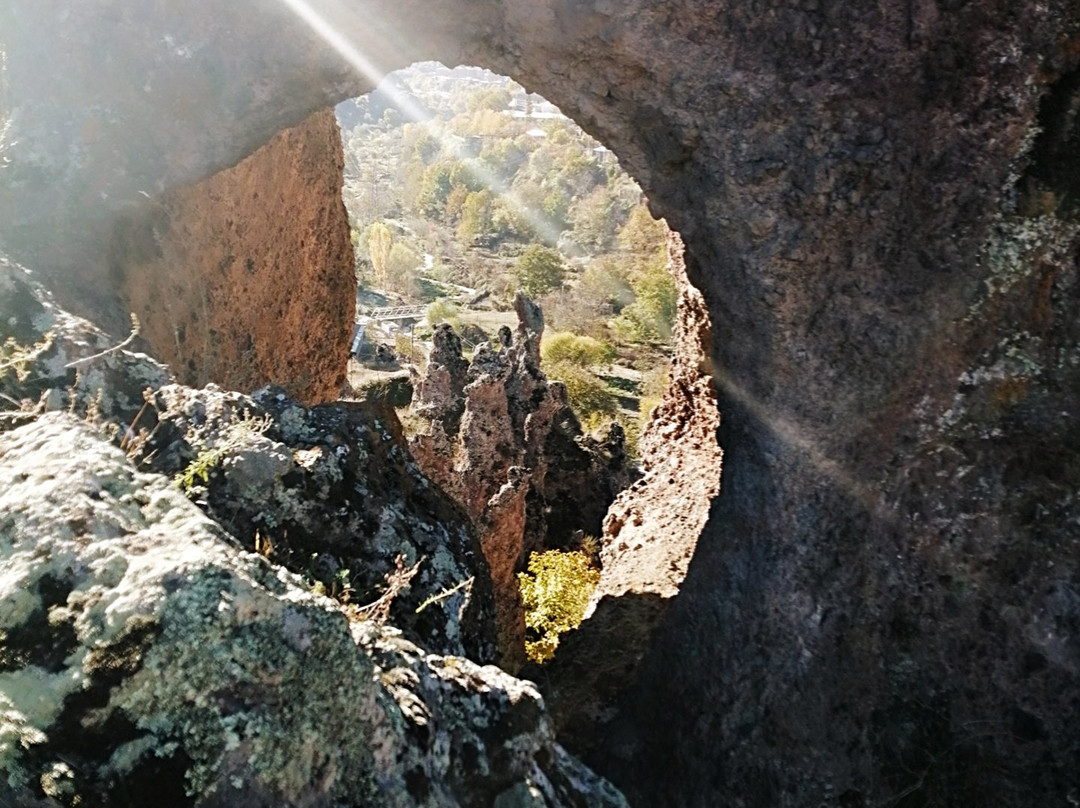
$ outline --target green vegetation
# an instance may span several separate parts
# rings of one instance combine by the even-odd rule
[[[21,345],[12,336],[0,345],[0,392],[4,392],[10,382],[12,386],[11,392],[15,392],[17,386],[26,380],[30,373],[30,369],[35,361],[51,348],[54,338],[53,333],[49,332],[44,335],[41,343],[30,345]]]
[[[460,328],[459,310],[458,306],[444,298],[440,298],[430,304],[427,308],[425,318],[427,325],[432,328],[441,323],[447,323],[456,329]]]
[[[670,341],[676,313],[678,294],[673,277],[666,271],[666,266],[657,260],[638,270],[629,280],[636,298],[609,325],[616,338],[623,342],[666,342]]]
[[[567,390],[567,397],[571,407],[587,428],[591,429],[615,417],[619,411],[618,399],[601,379],[584,368],[567,363],[561,363],[544,369],[549,378],[562,382]]]
[[[245,411],[242,418],[229,426],[220,441],[213,445],[204,447],[176,477],[173,482],[187,493],[191,494],[200,486],[208,483],[211,474],[229,454],[241,450],[258,436],[264,434],[272,424],[272,417],[268,414],[262,418],[254,418],[249,412]]]
[[[383,222],[374,222],[368,230],[367,239],[368,249],[375,283],[381,285],[386,283],[388,275],[389,254],[392,247],[392,235],[388,227]]]
[[[586,368],[603,365],[610,365],[617,357],[617,352],[613,345],[588,336],[580,336],[570,332],[551,332],[544,337],[541,346],[541,359],[549,366],[566,363],[582,368]]]
[[[667,270],[667,235],[664,223],[652,217],[639,188],[609,152],[548,103],[510,80],[471,67],[449,70],[429,62],[392,75],[397,91],[431,112],[431,117],[417,124],[388,106],[390,96],[374,94],[339,107],[346,158],[344,198],[350,215],[359,276],[367,298],[386,300],[378,306],[436,301],[428,312],[428,325],[448,321],[460,331],[470,322],[470,302],[508,312],[519,288],[542,305],[550,335],[542,347],[545,372],[566,384],[570,401],[588,430],[618,420],[633,441],[651,404],[634,413],[639,374],[666,365],[678,292]]]
[[[415,365],[418,369],[422,370],[426,365],[426,355],[423,349],[411,336],[404,334],[399,334],[394,337],[394,351],[396,356],[411,364]]]
[[[518,580],[526,617],[526,652],[529,658],[538,663],[544,663],[552,658],[559,643],[559,635],[577,627],[582,621],[590,598],[599,580],[599,571],[593,566],[587,552],[551,550],[530,555],[527,573],[518,573]]]
[[[655,407],[660,404],[669,382],[669,373],[667,367],[660,367],[652,370],[645,374],[642,380],[639,402],[639,413],[643,422],[647,421]]]
[[[564,274],[564,268],[561,256],[554,250],[538,245],[529,246],[518,260],[515,269],[515,278],[519,288],[532,298],[538,298],[562,286]]]

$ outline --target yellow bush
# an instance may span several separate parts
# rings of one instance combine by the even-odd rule
[[[571,332],[553,332],[544,336],[541,345],[541,355],[543,362],[549,365],[565,363],[584,368],[602,365],[610,365],[618,356],[613,346],[588,336],[577,335]]]
[[[599,579],[599,571],[591,566],[589,557],[584,552],[551,550],[530,555],[527,573],[518,573],[518,579],[526,616],[526,654],[535,662],[544,663],[553,657],[559,642],[559,635],[578,626],[584,617],[586,607]]]

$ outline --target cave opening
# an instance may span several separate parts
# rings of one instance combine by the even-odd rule
[[[343,194],[356,261],[358,315],[368,330],[354,347],[368,358],[378,341],[419,359],[417,336],[440,322],[452,322],[469,351],[477,342],[494,339],[499,326],[516,327],[512,298],[518,288],[541,304],[549,337],[565,334],[557,356],[574,353],[580,363],[615,368],[605,379],[611,392],[589,385],[592,398],[575,389],[570,392],[580,415],[595,422],[619,415],[639,415],[643,379],[652,386],[645,405],[655,400],[670,350],[679,290],[667,269],[666,225],[651,216],[643,192],[606,146],[591,138],[553,104],[506,77],[478,67],[448,68],[437,62],[422,62],[388,75],[372,93],[337,105],[344,155]],[[611,362],[617,349],[632,349],[628,366]],[[590,338],[588,342],[570,342],[569,334]]]

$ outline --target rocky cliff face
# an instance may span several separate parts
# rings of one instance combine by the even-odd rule
[[[242,550],[161,475],[141,473],[93,428],[68,414],[51,414],[0,437],[0,506],[5,516],[0,538],[5,554],[0,600],[4,605],[0,649],[0,799],[11,805],[142,805],[151,792],[157,804],[181,806],[328,805],[460,806],[485,805],[626,805],[615,790],[565,753],[555,742],[534,686],[458,657],[431,656],[377,623],[349,623],[330,601],[310,595],[300,579]]]
[[[416,383],[411,410],[421,430],[408,441],[418,466],[459,504],[477,527],[483,551],[490,567],[496,602],[500,665],[515,672],[524,663],[525,621],[516,574],[524,569],[530,552],[548,548],[570,546],[576,534],[599,535],[604,514],[618,493],[631,482],[633,474],[627,466],[621,430],[616,427],[603,442],[585,435],[567,402],[564,385],[548,381],[540,367],[540,343],[544,326],[541,309],[519,293],[515,303],[520,323],[515,336],[505,329],[497,348],[482,342],[469,362],[462,357],[460,340],[449,325],[437,326],[426,370]]]
[[[636,677],[639,664],[651,644],[654,631],[679,592],[714,501],[720,490],[722,455],[717,436],[720,419],[710,371],[711,337],[707,310],[701,295],[686,279],[683,242],[677,234],[669,233],[669,268],[675,275],[680,291],[669,386],[642,434],[638,446],[644,476],[619,494],[610,507],[603,522],[600,578],[585,620],[578,629],[563,636],[554,661],[540,671],[527,671],[542,681],[562,737],[579,749],[593,751],[604,746],[616,706]]]
[[[307,404],[336,400],[343,384],[355,299],[355,280],[347,214],[341,201],[342,151],[340,133],[332,111],[325,109],[298,126],[282,132],[248,158],[202,182],[167,192],[144,212],[118,223],[110,249],[110,265],[122,275],[121,288],[126,305],[140,317],[143,337],[156,357],[167,363],[182,383],[199,387],[213,381],[229,389],[249,391],[273,382]]]
[[[332,26],[382,69],[426,57],[489,66],[544,94],[612,148],[686,244],[687,273],[708,309],[725,474],[682,586],[594,758],[644,805],[1064,805],[1076,799],[1080,690],[1078,525],[1080,348],[1075,159],[1080,29],[1078,0],[737,3],[731,1],[605,4],[358,1],[333,5]],[[45,264],[75,266],[71,253],[92,255],[125,203],[213,173],[333,99],[357,92],[342,63],[279,3],[61,3],[57,0],[15,0],[0,10],[9,49],[13,145],[0,184],[3,238],[21,256],[49,256]],[[150,91],[113,79],[121,69],[150,78]]]

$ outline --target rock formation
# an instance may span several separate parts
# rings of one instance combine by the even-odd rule
[[[5,398],[22,406],[0,415],[0,427],[33,421],[47,411],[69,410],[109,430],[141,471],[164,474],[182,488],[241,545],[306,576],[310,582],[359,608],[378,599],[400,562],[416,572],[392,603],[387,616],[412,639],[430,650],[486,662],[494,658],[494,614],[489,573],[473,529],[462,512],[425,478],[410,456],[393,410],[381,404],[346,402],[306,409],[277,388],[267,387],[250,396],[222,391],[212,385],[200,391],[175,384],[164,367],[145,356],[115,349],[95,327],[56,306],[17,266],[0,264],[0,294],[33,314],[23,332],[29,357],[0,375]]]
[[[686,244],[687,275],[708,306],[725,475],[681,589],[662,620],[638,673],[592,757],[642,805],[852,806],[1069,804],[1080,791],[1080,667],[1077,539],[1080,437],[1080,297],[1076,171],[1080,0],[915,0],[903,4],[798,0],[787,4],[717,0],[611,3],[356,0],[314,5],[378,72],[423,58],[492,67],[546,96],[612,149]],[[260,0],[126,3],[11,0],[0,9],[8,61],[10,125],[0,176],[0,235],[10,250],[70,288],[72,267],[85,267],[91,292],[115,294],[92,270],[126,205],[211,175],[317,109],[368,87],[288,4]]]
[[[655,630],[680,589],[720,486],[722,453],[716,438],[720,419],[709,366],[711,343],[708,313],[700,293],[686,281],[683,243],[677,234],[668,233],[669,267],[675,276],[680,290],[669,386],[639,439],[639,455],[645,475],[617,496],[604,519],[601,547],[601,575],[585,620],[579,628],[562,636],[556,658],[541,671],[524,671],[542,682],[561,736],[583,750],[603,743],[604,729],[625,689],[632,683]]]
[[[0,627],[0,801],[7,805],[145,805],[148,793],[158,805],[405,806],[542,805],[626,806],[616,791],[556,745],[534,686],[461,658],[430,656],[388,629],[371,622],[351,623],[324,598],[312,597],[301,580],[236,545],[162,475],[141,473],[91,426],[60,412],[0,436],[0,503],[5,574],[0,579]]]
[[[355,280],[347,214],[341,201],[342,150],[340,133],[332,111],[325,109],[295,128],[283,131],[250,157],[202,182],[166,193],[148,210],[119,223],[110,250],[110,266],[122,275],[122,296],[142,322],[141,334],[155,356],[169,365],[183,384],[200,386],[213,382],[234,390],[251,391],[269,383],[277,384],[308,405],[336,399],[343,383],[355,302]]]
[[[545,324],[539,307],[519,293],[515,301],[519,322],[515,337],[504,331],[497,349],[485,342],[478,345],[470,362],[463,358],[460,340],[448,324],[436,326],[432,350],[422,377],[417,379],[410,413],[420,426],[408,443],[419,467],[460,505],[477,527],[483,552],[490,566],[496,604],[500,665],[515,672],[524,661],[524,617],[516,574],[524,569],[530,551],[570,545],[577,533],[598,536],[606,509],[633,476],[626,465],[622,431],[616,424],[603,442],[585,435],[567,402],[565,388],[560,382],[548,381],[540,367],[540,342]]]
[[[152,799],[167,806],[323,805],[466,806],[626,806],[621,794],[558,746],[536,687],[476,662],[493,655],[493,618],[486,566],[467,521],[411,462],[392,410],[356,403],[304,408],[273,387],[248,396],[176,386],[159,363],[106,342],[98,329],[58,307],[20,268],[0,258],[0,334],[6,341],[0,386],[10,410],[0,413],[0,805],[134,807]],[[382,598],[375,584],[398,558],[418,572]]]

